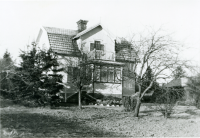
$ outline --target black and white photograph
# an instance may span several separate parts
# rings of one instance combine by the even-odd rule
[[[78,137],[200,137],[200,0],[40,0],[0,0],[0,138],[55,138]]]

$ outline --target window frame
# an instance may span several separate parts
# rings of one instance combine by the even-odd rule
[[[90,43],[90,51],[97,50],[105,51],[105,45],[100,42],[102,41],[97,41],[99,40],[95,41],[92,43]]]
[[[95,65],[95,77],[94,81],[96,82],[103,83],[115,83],[117,84],[122,83],[122,79],[121,81],[122,76],[121,67],[107,66],[105,66]],[[106,72],[106,76],[105,74]],[[118,72],[118,76],[117,74]],[[98,77],[97,75],[98,73]],[[118,77],[120,78],[117,78]]]

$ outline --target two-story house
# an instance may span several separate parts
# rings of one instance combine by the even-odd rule
[[[89,73],[91,73],[93,78],[91,83],[87,87],[86,89],[88,93],[101,93],[105,95],[121,96],[126,96],[131,95],[135,93],[135,84],[134,73],[130,74],[126,71],[127,69],[132,70],[136,60],[136,56],[134,52],[130,47],[123,44],[115,40],[116,38],[112,36],[106,28],[100,23],[89,28],[87,28],[87,21],[83,20],[79,20],[77,23],[78,27],[77,30],[65,29],[50,27],[41,27],[38,35],[36,41],[39,47],[48,49],[50,48],[57,54],[60,61],[65,62],[64,58],[73,58],[74,65],[69,63],[68,68],[72,68],[79,64],[78,59],[81,53],[87,54],[87,64],[93,67],[93,70]],[[68,87],[64,89],[65,97],[69,96],[71,94],[76,92],[75,88],[70,83],[70,76],[66,73],[62,73],[64,76],[63,81]]]

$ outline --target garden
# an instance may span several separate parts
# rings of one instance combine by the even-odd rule
[[[185,137],[200,137],[200,109],[198,109],[194,106],[184,106],[176,105],[170,117],[166,118],[156,109],[154,104],[149,104],[145,103],[141,105],[141,109],[139,117],[133,117],[133,112],[125,112],[123,107],[112,107],[92,105],[87,106],[83,106],[82,110],[78,109],[78,107],[62,107],[55,109],[50,109],[49,107],[41,108],[30,108],[13,104],[12,101],[1,98],[1,137],[166,137],[174,137],[178,136]]]
[[[176,101],[184,102],[184,93],[183,88],[168,87],[164,84],[158,83],[158,79],[165,79],[169,77],[172,79],[179,79],[186,75],[181,68],[187,65],[185,61],[179,60],[176,57],[175,47],[169,43],[167,38],[158,36],[156,40],[156,32],[148,39],[144,39],[144,44],[148,40],[148,44],[143,45],[144,49],[140,50],[140,44],[134,48],[140,55],[140,62],[136,62],[132,71],[129,67],[128,61],[123,68],[123,80],[117,79],[123,81],[135,80],[134,82],[130,81],[130,87],[134,86],[134,92],[124,97],[122,91],[122,98],[118,99],[109,97],[98,98],[83,94],[84,87],[94,82],[91,82],[97,78],[91,78],[90,67],[85,64],[81,64],[71,70],[71,66],[67,64],[75,62],[71,62],[62,65],[58,59],[58,56],[52,49],[46,50],[36,48],[37,44],[33,42],[32,49],[28,52],[22,50],[20,54],[21,62],[17,67],[12,59],[10,54],[7,50],[1,60],[0,58],[0,84],[1,104],[0,108],[1,112],[1,123],[0,127],[1,133],[1,137],[162,137],[171,137],[180,136],[189,137],[193,136],[200,137],[200,131],[199,86],[199,75],[190,78],[191,82],[187,84],[189,88],[189,92],[197,96],[194,98],[195,104],[185,104],[181,105]],[[63,80],[63,75],[59,72],[63,72],[69,75],[69,83],[76,87],[76,92],[75,96],[76,106],[69,106],[59,107],[54,103],[60,104],[59,94],[64,92],[63,90],[67,87]],[[147,95],[151,95],[152,98],[151,103],[144,102]],[[171,75],[162,74],[164,70],[172,70]],[[81,54],[80,61],[87,59],[85,54]],[[125,42],[124,46],[134,46],[128,42]],[[88,99],[93,104],[86,105]],[[60,64],[63,68],[58,68]],[[138,66],[139,73],[136,72]],[[84,96],[85,101],[81,100]],[[151,40],[155,41],[153,45]],[[146,49],[146,53],[143,51]],[[96,103],[93,103],[94,99]]]

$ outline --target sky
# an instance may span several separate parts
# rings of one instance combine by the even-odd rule
[[[2,58],[6,50],[7,49],[11,54],[14,59],[19,60],[20,49],[24,50],[26,46],[36,39],[39,32],[39,28],[42,26],[56,27],[76,30],[77,26],[76,22],[81,19],[88,20],[88,27],[92,26],[100,22],[114,35],[118,37],[123,37],[127,38],[133,34],[142,31],[146,26],[150,26],[156,29],[162,26],[166,30],[174,34],[174,38],[190,48],[181,53],[183,59],[187,59],[192,61],[193,65],[200,65],[200,0],[83,0],[45,1],[37,0],[29,1],[4,1],[0,0],[0,58]]]

